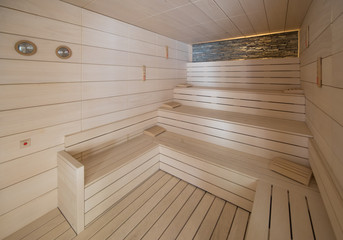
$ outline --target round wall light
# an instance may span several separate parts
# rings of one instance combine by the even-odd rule
[[[33,42],[26,40],[19,40],[15,45],[15,50],[20,54],[25,56],[29,56],[35,54],[37,52],[37,48],[35,44]]]
[[[72,51],[69,47],[65,46],[60,46],[56,48],[56,54],[59,58],[63,59],[67,59],[71,57],[72,55]]]

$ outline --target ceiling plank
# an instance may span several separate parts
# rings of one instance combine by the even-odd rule
[[[288,4],[288,0],[264,0],[267,17],[270,32],[274,32],[283,31],[285,30],[285,25],[287,12]]]
[[[285,30],[291,30],[300,28],[307,11],[310,6],[312,2],[312,0],[300,0],[302,1],[296,0],[289,0],[288,8],[288,12],[286,22]]]
[[[252,25],[244,11],[240,4],[238,0],[211,0],[217,3],[219,7],[223,10],[229,19],[235,24],[242,34],[243,35],[251,35],[256,33]]]
[[[263,0],[240,0],[241,5],[243,8],[254,28],[257,34],[266,33],[270,32],[265,11],[264,3]]]

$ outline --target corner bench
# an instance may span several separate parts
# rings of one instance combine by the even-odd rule
[[[323,207],[316,183],[312,181],[309,187],[300,184],[269,170],[268,165],[270,160],[265,158],[246,153],[167,131],[154,138],[146,135],[136,134],[128,140],[116,145],[106,146],[90,152],[84,152],[81,163],[64,150],[58,154],[59,183],[59,207],[77,233],[81,232],[85,227],[131,191],[160,169],[203,189],[252,213],[248,228],[248,234],[257,232],[253,227],[260,222],[259,212],[262,208],[269,211],[261,214],[270,216],[270,202],[260,200],[273,198],[271,192],[258,190],[261,182],[266,183],[272,189],[280,188],[285,193],[302,197],[302,199],[310,199],[323,211],[317,215],[325,222],[329,222]],[[276,218],[274,226],[284,226],[285,220]],[[331,225],[324,226],[325,231],[332,232]],[[306,207],[303,212],[309,212]],[[315,239],[321,239],[318,234]],[[73,156],[80,157],[79,153]]]

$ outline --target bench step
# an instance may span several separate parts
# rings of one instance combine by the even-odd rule
[[[281,240],[286,239],[302,240],[315,239],[319,240],[323,239],[335,239],[335,237],[323,204],[319,194],[305,195],[291,190],[262,181],[258,181],[252,212],[249,222],[245,240],[256,240],[279,239]]]
[[[231,148],[271,159],[277,157],[281,157],[309,167],[308,158],[308,139],[312,136],[305,123],[300,121],[280,119],[239,113],[193,107],[184,105],[174,109],[159,109],[158,114],[158,123],[169,131],[199,139],[223,146]]]
[[[196,107],[212,109],[235,112],[264,116],[301,121],[305,121],[305,98],[303,94],[286,93],[282,91],[253,90],[239,89],[207,88],[195,87],[189,88],[174,88],[174,100],[184,105]]]

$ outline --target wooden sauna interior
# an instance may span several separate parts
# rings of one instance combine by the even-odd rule
[[[343,239],[343,0],[50,0],[0,0],[0,239],[171,239],[324,240]],[[219,45],[226,41],[247,41],[277,34],[287,34],[296,31],[296,56],[281,55],[282,43],[276,45],[266,41],[260,49],[260,57],[250,57],[246,45],[232,47],[212,55],[213,48],[204,49],[210,44]],[[194,61],[198,52],[203,60],[221,55],[230,59]],[[234,60],[235,52],[242,49],[247,58]],[[30,52],[31,45],[37,49],[26,55],[21,52],[21,46]],[[271,47],[275,54],[271,58],[265,55]]]

